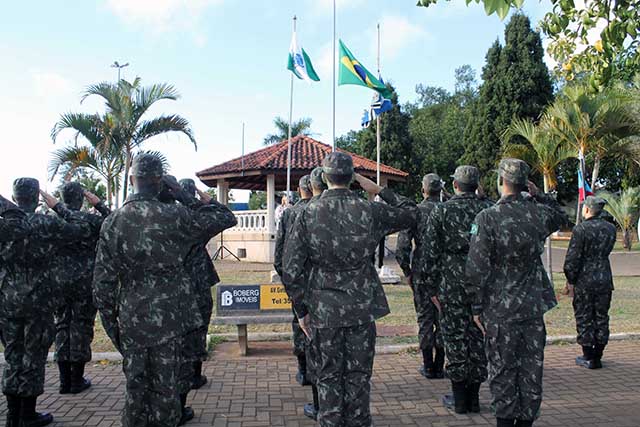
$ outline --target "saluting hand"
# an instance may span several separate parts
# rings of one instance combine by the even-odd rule
[[[481,331],[484,337],[485,334],[486,336],[486,331],[482,322],[481,317],[480,315],[474,315],[473,318],[474,322],[476,325]]]
[[[431,300],[435,307],[437,308],[438,312],[442,312],[442,308],[438,298],[437,296],[433,296],[432,298],[431,296]]]
[[[84,195],[85,199],[94,207],[101,202],[100,198],[91,192],[87,190],[84,190]]]
[[[43,200],[47,206],[48,208],[53,209],[59,202],[56,198],[50,195],[43,190],[39,190]]]
[[[212,199],[213,199],[211,195],[201,190],[196,188],[196,191],[201,201],[206,204],[210,203]]]
[[[538,188],[532,181],[528,181],[528,189],[531,196],[535,196],[539,193],[539,189]]]
[[[356,181],[357,181],[364,191],[370,194],[375,195],[379,194],[383,188],[375,183],[371,180],[361,175],[356,173],[354,176]]]
[[[303,317],[304,318],[299,318],[298,320],[300,327],[305,335],[307,336],[307,338],[311,339],[310,319],[310,315],[308,314]]]

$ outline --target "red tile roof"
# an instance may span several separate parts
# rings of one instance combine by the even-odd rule
[[[287,172],[287,139],[279,143],[269,146],[244,156],[244,170],[241,157],[231,160],[196,173],[200,179],[209,181],[221,175],[227,176],[235,174],[242,176],[243,172],[256,171]],[[291,170],[306,170],[310,172],[313,168],[320,166],[325,156],[332,151],[332,147],[307,136],[295,136],[291,142]],[[338,149],[352,156],[355,170],[361,173],[376,173],[376,162],[364,157]],[[381,163],[381,174],[393,179],[404,180],[409,174],[405,172]]]

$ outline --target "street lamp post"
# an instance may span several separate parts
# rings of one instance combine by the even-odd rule
[[[111,68],[117,68],[118,70],[118,83],[120,82],[121,78],[121,69],[122,69],[130,65],[129,63],[121,64],[118,63],[118,61],[114,61],[114,62],[111,66]]]

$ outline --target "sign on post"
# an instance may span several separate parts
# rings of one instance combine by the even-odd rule
[[[217,285],[217,316],[236,315],[242,312],[258,312],[291,311],[291,302],[282,284],[263,284],[261,285]]]

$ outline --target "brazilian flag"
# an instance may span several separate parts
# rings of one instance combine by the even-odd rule
[[[339,40],[339,74],[338,85],[358,85],[370,88],[381,94],[383,98],[390,99],[392,92],[377,78],[372,74],[363,66],[359,62],[341,40]]]

